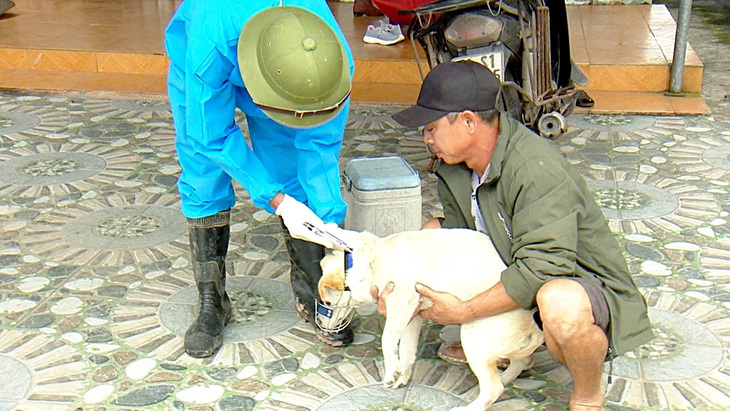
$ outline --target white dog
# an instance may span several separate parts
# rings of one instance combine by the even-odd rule
[[[352,266],[345,275],[343,251],[336,251],[322,259],[323,276],[319,284],[320,297],[325,301],[336,301],[347,286],[351,293],[351,305],[356,306],[374,302],[370,290],[373,284],[381,291],[390,281],[396,285],[386,301],[388,312],[382,336],[382,345],[384,361],[384,383],[386,387],[398,388],[409,382],[416,356],[422,318],[413,314],[420,305],[420,309],[428,308],[433,303],[421,299],[414,287],[418,282],[438,291],[450,293],[465,301],[488,289],[498,282],[505,266],[487,236],[469,229],[426,229],[428,230],[400,232],[381,238],[370,233],[348,232],[347,242],[352,249]],[[461,325],[461,342],[469,365],[478,380],[480,392],[476,400],[466,406],[451,410],[483,411],[496,401],[504,389],[504,385],[516,379],[531,361],[530,356],[544,341],[543,334],[534,322],[533,311],[519,309],[502,314],[481,319]],[[510,359],[509,367],[500,376],[497,366],[498,359]]]

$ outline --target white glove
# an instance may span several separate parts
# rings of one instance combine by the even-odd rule
[[[332,248],[333,244],[330,240],[317,234],[309,229],[306,225],[310,225],[324,231],[324,223],[314,212],[305,205],[294,198],[285,194],[283,199],[279,204],[275,211],[276,214],[282,217],[284,223],[292,237],[298,239],[316,243],[322,245],[327,248]]]
[[[340,240],[342,243],[333,242],[333,248],[338,250],[351,251],[359,246],[361,242],[361,233],[359,232],[340,228],[336,223],[326,223],[323,230]]]

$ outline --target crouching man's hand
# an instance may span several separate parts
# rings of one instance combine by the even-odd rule
[[[433,304],[431,307],[420,312],[420,316],[425,319],[430,319],[442,325],[447,325],[462,324],[477,319],[473,312],[468,306],[468,302],[463,302],[453,295],[448,293],[435,291],[428,287],[422,284],[416,284],[416,290],[422,297],[431,300]]]
[[[373,285],[370,289],[372,298],[377,301],[378,305],[378,312],[383,316],[387,317],[387,301],[388,297],[393,291],[395,287],[394,282],[389,282],[383,289],[382,293],[379,293],[378,287]],[[420,303],[414,312],[411,319],[417,315],[419,311]]]
[[[395,286],[393,282],[389,282],[384,288],[382,294],[380,294],[378,287],[374,285],[370,288],[371,295],[373,300],[377,301],[379,314],[387,317],[387,310],[386,301],[388,296],[393,290]]]

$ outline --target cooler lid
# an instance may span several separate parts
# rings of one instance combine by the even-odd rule
[[[344,173],[346,188],[348,191],[353,187],[361,191],[369,191],[412,188],[420,186],[420,179],[418,173],[401,157],[397,156],[387,157],[359,158],[349,160],[345,167]]]

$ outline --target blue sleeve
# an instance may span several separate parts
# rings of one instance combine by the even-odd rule
[[[235,122],[235,87],[230,81],[231,71],[237,69],[231,61],[223,56],[216,47],[201,47],[191,41],[188,48],[187,65],[188,76],[186,80],[187,132],[189,138],[196,140],[200,143],[203,154],[243,186],[256,206],[264,207],[282,187],[273,178],[248,145],[239,127]]]

